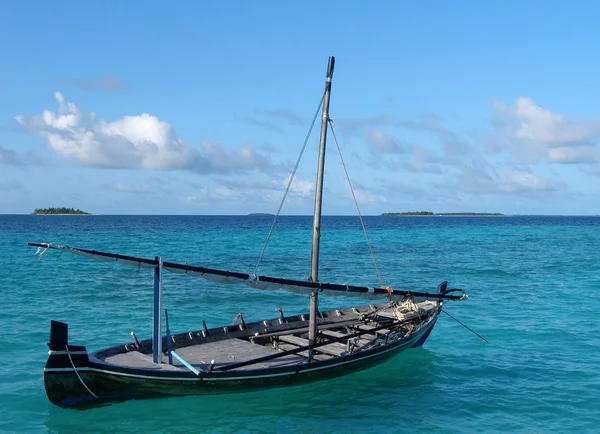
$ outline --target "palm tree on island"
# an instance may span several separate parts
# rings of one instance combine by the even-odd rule
[[[91,215],[91,213],[84,212],[78,209],[62,207],[54,208],[43,208],[34,210],[33,215]]]
[[[505,216],[501,213],[484,213],[466,212],[444,213],[435,213],[428,211],[416,211],[414,212],[400,212],[386,213],[382,213],[381,216]]]

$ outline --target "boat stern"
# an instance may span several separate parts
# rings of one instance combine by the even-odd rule
[[[89,369],[89,359],[87,350],[85,346],[68,345],[68,324],[56,321],[51,321],[49,349],[49,356],[44,369],[44,388],[49,399],[53,404],[63,407],[69,407],[74,406],[86,400],[95,399],[95,395],[85,382],[85,377]]]

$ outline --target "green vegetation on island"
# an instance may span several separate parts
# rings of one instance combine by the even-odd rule
[[[445,213],[435,213],[428,211],[416,211],[414,212],[404,212],[386,213],[382,213],[381,216],[505,216],[501,213],[483,213],[467,212]]]
[[[387,213],[383,213],[380,215],[385,216],[433,216],[434,214],[433,212],[427,211],[417,211],[413,212],[405,212]]]
[[[89,213],[85,212],[78,209],[62,207],[52,208],[35,209],[32,214],[37,215],[92,215]]]

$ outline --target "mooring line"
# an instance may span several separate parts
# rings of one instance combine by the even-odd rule
[[[72,360],[70,351],[67,345],[66,347],[66,351],[71,364],[75,372],[77,377],[81,383],[85,388],[95,399],[99,399],[97,395],[92,392],[92,391],[86,384],[80,375],[77,369],[74,364],[73,360]]]
[[[441,311],[443,312],[451,318],[453,319],[468,330],[470,331],[483,340],[487,343],[489,343],[489,341],[485,338],[473,330],[469,327],[453,316],[444,310]]]

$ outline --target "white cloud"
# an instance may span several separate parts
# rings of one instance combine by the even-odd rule
[[[214,189],[212,197],[219,200],[239,200],[244,198],[244,194],[239,191],[231,189],[224,186],[220,186]]]
[[[230,201],[237,202],[246,200],[248,193],[244,191],[233,189],[226,186],[218,186],[214,187],[200,187],[195,190],[195,194],[186,196],[180,198],[183,202],[188,204],[224,201]]]
[[[507,195],[516,194],[529,196],[534,193],[554,192],[565,185],[559,180],[545,179],[537,175],[527,168],[511,169],[496,169],[492,166],[472,167],[465,166],[458,171],[453,177],[451,181],[437,184],[436,188],[441,192],[445,192],[450,195],[460,192],[478,196],[481,195]]]
[[[355,189],[354,191],[355,197],[359,205],[359,207],[364,204],[386,203],[387,201],[386,197],[380,194],[374,193],[370,191],[361,189]]]
[[[493,144],[493,150],[506,150],[514,162],[521,163],[525,162],[532,163],[543,161],[555,163],[591,163],[600,161],[600,150],[597,142],[600,137],[600,119],[569,118],[563,115],[554,113],[549,110],[538,105],[530,98],[519,97],[511,107],[500,102],[495,102],[494,106],[499,137]]]
[[[256,170],[268,170],[271,166],[269,159],[255,150],[252,144],[233,149],[206,141],[201,144],[201,151],[188,145],[176,135],[171,125],[147,113],[134,116],[125,116],[121,119],[111,122],[96,118],[95,113],[83,113],[75,103],[66,102],[62,94],[56,91],[55,97],[60,106],[56,112],[45,110],[42,114],[31,116],[18,115],[14,118],[29,131],[43,137],[50,148],[58,155],[75,161],[82,166],[109,168],[153,170],[186,170],[198,173],[226,173]]]
[[[152,193],[152,188],[147,184],[129,184],[115,183],[108,186],[109,189],[114,191],[130,193],[147,194]]]
[[[312,196],[314,191],[314,183],[310,181],[301,179],[295,177],[290,187],[290,192],[298,196],[305,197]],[[289,177],[281,184],[286,187],[289,182]]]
[[[560,147],[548,150],[548,160],[552,162],[570,164],[600,162],[600,146],[586,145],[587,146],[571,147]]]
[[[248,180],[243,180],[232,178],[218,178],[216,177],[212,179],[213,185],[198,185],[192,183],[193,193],[179,198],[184,202],[190,204],[198,203],[231,202],[239,203],[243,202],[263,206],[268,206],[268,209],[275,209],[282,199],[284,191],[289,181],[289,176],[287,179],[265,180],[258,179]],[[311,199],[314,192],[314,187],[312,182],[297,178],[292,183],[288,197],[288,201],[295,200],[303,201],[307,198]]]
[[[548,182],[545,181],[536,175],[529,171],[514,171],[498,172],[496,181],[500,190],[507,193],[520,192],[544,191],[547,190],[552,189]]]
[[[254,145],[250,143],[239,147],[235,149],[231,149],[222,145],[216,144],[209,141],[203,141],[201,144],[202,154],[210,162],[213,169],[221,173],[240,171],[249,171],[255,169],[267,170],[271,165],[269,159],[256,151]]]
[[[519,139],[545,143],[549,145],[572,144],[572,143],[585,142],[592,136],[597,135],[600,131],[600,124],[592,122],[582,121],[572,121],[559,114],[555,114],[544,108],[539,106],[530,98],[519,97],[512,106],[507,106],[502,103],[496,103],[495,106],[497,112],[505,117],[516,121],[514,135]]]
[[[399,153],[403,152],[403,150],[400,141],[393,136],[388,134],[381,130],[370,130],[366,133],[365,137],[368,143],[377,150],[383,153]]]

